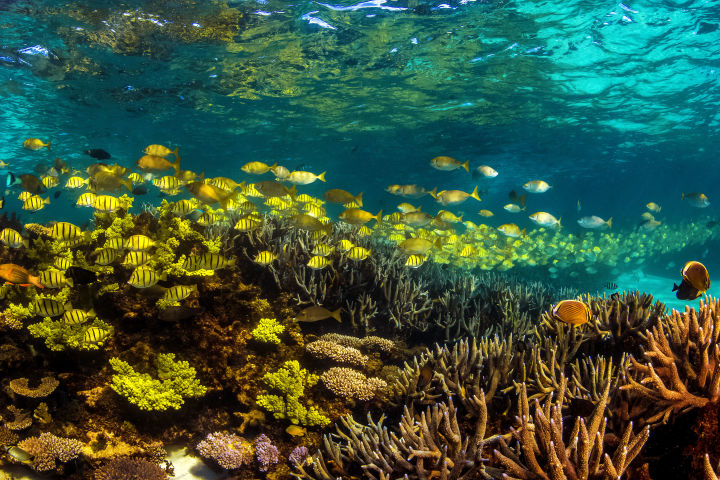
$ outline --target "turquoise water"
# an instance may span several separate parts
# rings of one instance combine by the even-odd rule
[[[319,198],[329,187],[364,193],[365,210],[390,214],[405,200],[434,215],[441,207],[430,197],[406,199],[385,192],[390,184],[418,184],[429,189],[481,190],[482,202],[470,201],[447,209],[471,222],[493,227],[512,222],[528,232],[507,270],[523,279],[546,281],[585,292],[602,293],[640,289],[679,310],[699,303],[677,300],[671,290],[687,260],[703,261],[712,276],[720,269],[717,236],[720,170],[717,166],[717,134],[720,123],[720,1],[689,2],[471,1],[433,2],[372,0],[365,2],[272,1],[192,2],[77,2],[0,0],[0,119],[2,123],[0,156],[13,174],[30,173],[60,157],[80,172],[95,161],[82,151],[99,147],[113,154],[110,161],[131,167],[150,143],[179,147],[183,169],[248,181],[260,180],[241,171],[243,164],[255,160],[325,174],[327,179],[298,189]],[[19,214],[24,224],[66,220],[92,229],[92,211],[72,206],[79,193],[60,187],[50,191],[50,205],[35,214],[22,211],[16,188],[6,190],[4,212]],[[590,252],[568,254],[550,232],[540,232],[527,216],[541,210],[563,220],[559,235],[569,235],[586,250],[597,244],[604,254],[617,241],[624,247],[607,255],[610,260],[589,269]],[[433,170],[429,161],[440,154],[469,162],[471,170],[486,163],[500,172],[494,179],[477,178],[460,169],[452,172]],[[528,194],[527,209],[518,215],[503,211],[512,190],[523,193],[523,184],[539,178],[553,186],[546,194]],[[171,198],[150,186],[147,194],[135,196],[135,213],[164,199],[189,198],[187,193]],[[613,229],[593,232],[581,228],[576,220],[589,214],[613,220]],[[640,230],[648,201],[661,204],[658,230]],[[708,208],[693,208],[680,194],[701,191],[711,200]],[[52,141],[52,150],[27,151],[21,143],[29,136]],[[437,262],[462,264],[459,247],[450,260],[438,254]],[[334,222],[343,208],[330,205],[328,215]],[[494,218],[479,217],[479,208],[492,210]],[[457,233],[468,235],[473,227],[457,225]],[[501,271],[500,260],[483,268]],[[500,236],[502,248],[513,241]]]

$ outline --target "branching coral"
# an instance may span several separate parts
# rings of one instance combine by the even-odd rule
[[[62,351],[67,349],[76,350],[96,350],[100,349],[114,329],[110,324],[98,318],[94,318],[91,323],[83,323],[73,324],[65,322],[62,319],[54,320],[46,316],[42,321],[28,326],[28,330],[32,336],[39,338],[43,338],[48,349],[55,351]],[[106,333],[102,335],[98,335],[92,340],[86,338],[87,333],[92,327]]]
[[[367,363],[368,357],[364,355],[354,347],[349,347],[323,340],[317,340],[306,345],[306,350],[313,358],[324,360],[330,360],[339,363],[352,364],[350,365],[361,366]]]
[[[337,367],[332,367],[321,375],[321,379],[324,385],[331,391],[338,396],[347,399],[355,399],[365,401],[372,399],[382,390],[387,386],[386,382],[378,378],[368,378],[360,372],[349,368]]]
[[[331,421],[326,417],[315,407],[305,407],[300,400],[306,387],[311,387],[317,383],[318,377],[301,368],[298,361],[294,360],[285,362],[277,372],[268,372],[263,376],[263,380],[268,387],[280,394],[266,393],[258,395],[257,400],[258,405],[273,413],[274,417],[280,419],[288,419],[294,424],[300,424],[308,426],[325,426]]]
[[[644,354],[645,364],[631,357],[632,368],[636,374],[628,376],[629,384],[620,388],[633,391],[651,400],[653,409],[658,412],[644,420],[651,424],[659,421],[666,422],[671,413],[680,413],[696,407],[702,407],[709,403],[717,403],[720,398],[720,307],[720,300],[708,296],[700,305],[699,311],[687,307],[684,313],[674,311],[645,334]]]
[[[196,371],[185,361],[174,361],[175,354],[159,354],[157,360],[158,379],[154,378],[148,374],[136,372],[128,363],[116,358],[110,359],[110,364],[116,374],[112,376],[111,388],[120,395],[143,410],[166,410],[170,408],[178,409],[184,404],[185,398],[197,397],[205,394],[206,390],[195,377]]]
[[[112,459],[93,473],[96,480],[167,480],[167,473],[158,465],[150,462],[144,459],[136,458],[121,457]]]
[[[280,342],[278,335],[283,333],[286,327],[278,323],[276,319],[268,318],[262,318],[259,322],[258,326],[251,331],[251,334],[254,339],[260,342],[274,344],[279,344]]]
[[[18,447],[33,456],[30,465],[33,469],[41,472],[54,470],[59,462],[65,463],[75,458],[82,453],[83,442],[73,439],[58,437],[50,433],[46,432],[37,437],[31,437],[20,442]]]

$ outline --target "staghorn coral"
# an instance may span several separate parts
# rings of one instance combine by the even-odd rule
[[[219,466],[227,470],[236,469],[248,464],[252,459],[252,448],[247,444],[243,438],[233,434],[229,434],[221,432],[215,432],[207,435],[205,439],[198,443],[196,447],[198,451],[203,458],[214,460]]]
[[[267,472],[271,467],[279,462],[279,451],[277,447],[272,444],[270,440],[265,434],[262,434],[257,437],[254,443],[256,458],[259,464],[259,470],[262,472]]]
[[[0,447],[3,447],[16,444],[19,438],[17,434],[11,430],[4,426],[0,426]]]
[[[717,403],[720,398],[720,315],[720,301],[710,296],[701,301],[699,311],[686,307],[684,314],[674,310],[650,330],[646,331],[643,356],[646,363],[630,358],[633,374],[628,376],[629,384],[621,387],[647,397],[651,402],[652,416],[642,419],[648,423],[666,422],[672,413],[678,414],[693,408],[702,407],[710,403]]]
[[[549,398],[542,407],[535,400],[535,413],[531,415],[526,389],[521,388],[517,419],[519,424],[511,433],[518,445],[511,449],[502,437],[498,439],[499,447],[493,450],[492,462],[506,471],[501,475],[491,475],[496,479],[507,478],[507,474],[520,478],[534,478],[560,480],[620,479],[628,466],[639,453],[649,436],[649,427],[645,427],[637,434],[632,433],[632,422],[627,426],[613,455],[604,452],[604,442],[607,419],[604,415],[609,389],[609,384],[589,418],[577,417],[569,437],[565,437],[564,419],[562,413],[566,383],[564,377],[556,399]]]
[[[57,466],[57,462],[65,463],[75,458],[82,453],[83,443],[74,439],[58,437],[50,433],[46,432],[37,437],[31,437],[19,442],[18,447],[34,456],[29,465],[34,469],[41,472],[55,470]]]
[[[366,364],[368,360],[367,356],[363,355],[360,351],[353,347],[348,347],[331,342],[322,340],[317,340],[306,345],[306,351],[314,358],[322,360],[330,360],[339,363],[349,364],[357,366],[362,366]]]
[[[502,341],[496,336],[494,339],[467,339],[461,340],[452,345],[436,346],[434,350],[429,349],[414,358],[411,364],[405,363],[404,369],[391,388],[393,403],[411,405],[411,404],[424,405],[433,404],[446,395],[454,395],[471,411],[475,403],[469,400],[474,396],[479,396],[482,387],[488,391],[484,396],[489,402],[503,389],[511,385],[512,375],[515,369],[512,337]]]
[[[378,392],[387,387],[387,383],[379,378],[368,378],[360,372],[349,368],[339,367],[332,367],[321,375],[320,378],[325,386],[337,396],[347,399],[355,399],[365,401],[370,400],[376,396]]]
[[[457,419],[457,411],[451,399],[428,408],[416,419],[406,407],[397,429],[392,431],[383,425],[384,415],[375,423],[368,412],[368,425],[359,424],[351,416],[341,417],[341,426],[336,426],[338,435],[324,435],[323,449],[312,456],[311,460],[296,466],[298,473],[294,474],[297,478],[313,480],[333,480],[337,478],[351,478],[351,472],[362,472],[365,478],[376,480],[391,478],[419,479],[442,478],[449,480],[465,480],[490,477],[482,474],[484,459],[482,455],[487,419],[485,400],[481,393],[480,397],[473,397],[469,400],[475,404],[478,415],[471,425],[471,432],[464,434]]]
[[[14,405],[10,405],[6,408],[10,413],[11,420],[5,415],[2,416],[3,425],[9,430],[16,431],[24,430],[32,425],[32,416],[30,412],[22,410]]]
[[[185,361],[174,361],[175,354],[159,354],[157,358],[157,371],[158,379],[153,378],[149,374],[136,372],[128,363],[116,358],[110,358],[110,365],[116,373],[112,377],[111,388],[130,402],[136,405],[142,410],[156,410],[179,409],[184,403],[185,398],[197,397],[205,394],[206,390],[195,377],[196,371]]]
[[[36,386],[30,387],[28,378],[21,378],[10,380],[9,385],[10,389],[16,394],[27,397],[36,398],[42,398],[48,396],[56,389],[59,384],[58,380],[51,376],[45,376],[40,379]]]
[[[71,324],[67,323],[61,319],[55,320],[45,316],[42,321],[28,326],[28,330],[32,336],[44,339],[46,347],[52,351],[75,350],[99,350],[107,340],[114,329],[110,324],[98,318],[94,318],[90,323]],[[90,328],[97,328],[109,333],[99,341],[85,341],[84,337],[86,333]]]

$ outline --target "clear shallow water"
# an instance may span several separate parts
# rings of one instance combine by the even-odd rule
[[[699,211],[680,201],[680,192],[703,191],[713,200],[720,173],[715,166],[715,133],[718,127],[718,89],[720,2],[608,3],[589,6],[582,2],[472,2],[419,4],[368,2],[210,2],[201,7],[182,2],[126,2],[109,8],[103,3],[47,2],[3,2],[2,119],[4,128],[0,156],[17,173],[59,156],[81,169],[93,160],[81,154],[84,148],[105,148],[124,166],[133,163],[148,142],[180,146],[184,168],[244,179],[240,166],[251,159],[328,172],[329,186],[364,192],[367,209],[391,211],[400,200],[382,191],[390,183],[417,183],[429,187],[471,189],[477,183],[463,172],[437,172],[428,166],[429,159],[439,154],[491,165],[501,173],[494,181],[478,182],[487,191],[482,206],[498,213],[491,225],[512,221],[531,228],[529,220],[502,212],[509,191],[540,177],[555,187],[548,193],[530,198],[529,211],[544,210],[562,218],[568,232],[581,232],[574,221],[580,214],[613,217],[616,228],[627,231],[636,227],[646,202],[661,203],[663,223],[714,218],[715,206]],[[53,152],[26,152],[20,144],[28,136],[53,139]],[[42,222],[60,215],[84,215],[54,204],[31,219]],[[692,253],[713,264],[714,242]],[[457,208],[479,223],[474,204]],[[327,185],[312,185],[304,191],[319,195]],[[7,209],[20,208],[17,202],[9,198]],[[664,269],[667,257],[651,268]],[[426,209],[437,208],[427,198]],[[684,254],[673,262],[682,266]]]

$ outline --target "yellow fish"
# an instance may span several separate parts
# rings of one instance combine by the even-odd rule
[[[657,213],[661,211],[661,207],[657,204],[653,202],[651,202],[646,205],[646,208],[651,211]]]
[[[314,256],[308,261],[307,265],[314,270],[318,270],[323,269],[330,265],[331,262],[325,257],[321,256]]]
[[[526,235],[526,229],[521,230],[517,225],[513,224],[503,224],[496,229],[508,237],[515,238]]]
[[[347,252],[347,257],[355,261],[361,261],[367,258],[371,254],[370,250],[364,248],[359,246],[355,246]]]
[[[312,183],[317,180],[321,180],[322,182],[326,182],[325,177],[326,172],[316,175],[311,172],[301,171],[293,171],[284,179],[292,183],[300,185],[306,185]]]
[[[440,203],[445,206],[448,205],[453,205],[463,203],[468,198],[473,198],[480,202],[481,200],[478,194],[478,189],[476,185],[473,192],[469,194],[460,190],[446,190],[439,192],[436,194],[431,193],[438,203]]]
[[[362,207],[362,192],[355,196],[351,194],[351,193],[341,189],[332,189],[327,191],[323,194],[323,198],[331,203],[341,204],[345,204],[350,202],[354,202],[359,206],[357,207]]]
[[[322,306],[316,306],[306,308],[300,312],[298,314],[295,318],[296,321],[305,322],[313,322],[329,318],[333,318],[339,322],[341,322],[341,315],[342,307],[334,311],[330,311]]]
[[[145,266],[139,266],[133,271],[127,283],[136,288],[148,288],[154,286],[161,280],[166,280],[166,274],[159,274],[152,268]]]
[[[84,179],[80,177],[76,176],[72,176],[74,177],[71,177],[66,181],[65,188],[69,188],[74,189],[80,188],[87,184],[89,181],[89,179]]]
[[[108,330],[96,327],[90,327],[85,333],[83,337],[83,342],[86,343],[98,345],[105,341],[110,334]]]
[[[421,266],[425,262],[427,258],[425,255],[419,254],[413,254],[408,257],[404,265],[411,268],[417,268]]]
[[[266,173],[271,170],[277,167],[276,163],[271,166],[259,161],[251,161],[242,166],[241,170],[249,174],[257,174],[257,175]]]
[[[124,248],[133,251],[145,251],[154,246],[154,241],[148,237],[140,234],[130,236],[124,243]]]
[[[93,207],[97,195],[91,192],[81,194],[76,203],[77,206]]]
[[[24,240],[20,233],[11,228],[4,228],[0,233],[0,241],[6,245],[11,248],[18,248],[22,246],[29,247],[29,240]]]
[[[469,161],[461,163],[453,158],[446,156],[438,156],[433,158],[430,162],[433,167],[439,170],[446,171],[452,171],[462,167],[469,173]]]
[[[44,147],[50,150],[50,140],[46,143],[39,139],[35,138],[28,138],[23,141],[23,148],[30,150],[38,150]]]
[[[146,147],[143,151],[146,155],[152,155],[156,156],[165,157],[172,154],[179,160],[178,151],[178,147],[174,150],[170,150],[169,148],[162,145],[157,144],[153,144]]]
[[[487,218],[494,216],[493,212],[492,212],[489,210],[483,209],[479,211],[478,214],[484,217],[489,217]]]
[[[107,213],[111,213],[116,211],[121,208],[120,202],[118,198],[108,195],[97,195],[94,199],[92,206],[97,210],[101,212]]]
[[[196,285],[175,285],[165,291],[163,299],[167,301],[176,302],[183,300],[189,296],[194,292],[198,290]]]
[[[254,262],[263,265],[270,265],[273,261],[277,259],[277,255],[269,251],[262,251],[258,253],[254,259]]]
[[[366,223],[374,218],[378,224],[382,224],[382,210],[379,211],[377,215],[373,215],[369,212],[359,209],[353,208],[355,209],[347,209],[340,214],[338,218],[347,223],[357,225],[362,225]]]
[[[38,211],[44,208],[45,205],[50,203],[49,197],[44,199],[37,195],[33,195],[23,202],[22,209],[34,212]]]
[[[530,181],[524,184],[523,187],[526,191],[533,193],[543,193],[552,188],[548,183],[542,180],[533,180],[535,181]]]

